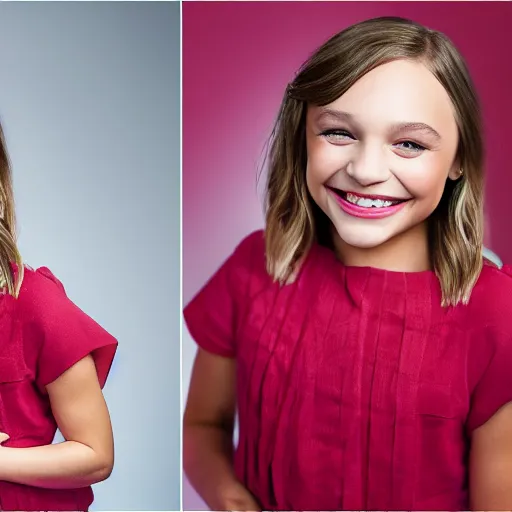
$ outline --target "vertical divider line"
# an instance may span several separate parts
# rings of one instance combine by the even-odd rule
[[[180,468],[179,472],[180,488],[179,492],[180,496],[180,511],[183,511],[183,431],[184,398],[183,395],[183,320],[182,316],[183,306],[183,61],[183,5],[182,0],[178,0],[180,21],[179,26],[179,43],[180,61],[179,80],[180,84],[179,91],[179,110],[180,126],[179,135],[180,139],[179,148],[179,157],[180,161],[179,178],[180,197],[179,202],[180,230],[179,255],[180,269],[179,282],[180,326],[179,340],[180,346],[180,371],[179,375],[180,397],[180,439],[179,454]]]

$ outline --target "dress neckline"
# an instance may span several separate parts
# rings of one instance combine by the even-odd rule
[[[353,265],[346,265],[336,257],[334,251],[315,242],[312,247],[312,252],[315,253],[326,262],[329,261],[333,267],[336,267],[344,273],[380,276],[388,279],[402,281],[408,279],[416,281],[421,280],[429,282],[433,279],[437,280],[437,276],[433,270],[413,271],[405,271],[391,270],[365,265],[361,266]]]

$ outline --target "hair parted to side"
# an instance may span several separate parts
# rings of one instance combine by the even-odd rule
[[[6,146],[3,130],[0,125],[0,288],[5,288],[11,296],[18,297],[24,274],[24,268],[21,256],[18,250],[16,242],[15,225],[15,214],[13,188],[12,183],[11,168]],[[17,266],[18,270],[17,275],[15,280],[12,268],[13,263]]]
[[[399,59],[408,59],[422,62],[444,87],[452,101],[459,132],[458,161],[465,174],[456,181],[447,180],[441,201],[429,220],[429,241],[431,262],[441,285],[443,306],[467,303],[482,267],[483,233],[483,176],[484,154],[479,103],[465,62],[450,40],[443,34],[406,19],[389,17],[368,20],[352,26],[332,37],[310,57],[287,88],[270,140],[266,197],[266,240],[267,270],[280,283],[286,283],[315,240],[324,245],[331,245],[329,220],[309,195],[306,182],[307,159],[305,125],[308,105],[324,106],[336,100],[364,75],[378,66]]]

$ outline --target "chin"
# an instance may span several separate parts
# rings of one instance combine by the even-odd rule
[[[361,249],[372,249],[382,245],[394,236],[391,234],[381,232],[384,230],[362,229],[346,229],[346,225],[343,229],[335,228],[337,234],[343,242],[350,246]]]

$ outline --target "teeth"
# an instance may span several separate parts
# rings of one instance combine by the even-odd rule
[[[380,199],[374,200],[367,198],[360,197],[353,194],[348,193],[345,198],[350,202],[359,206],[371,208],[370,207],[382,208],[380,207],[387,207],[397,203],[397,201],[382,200]]]

